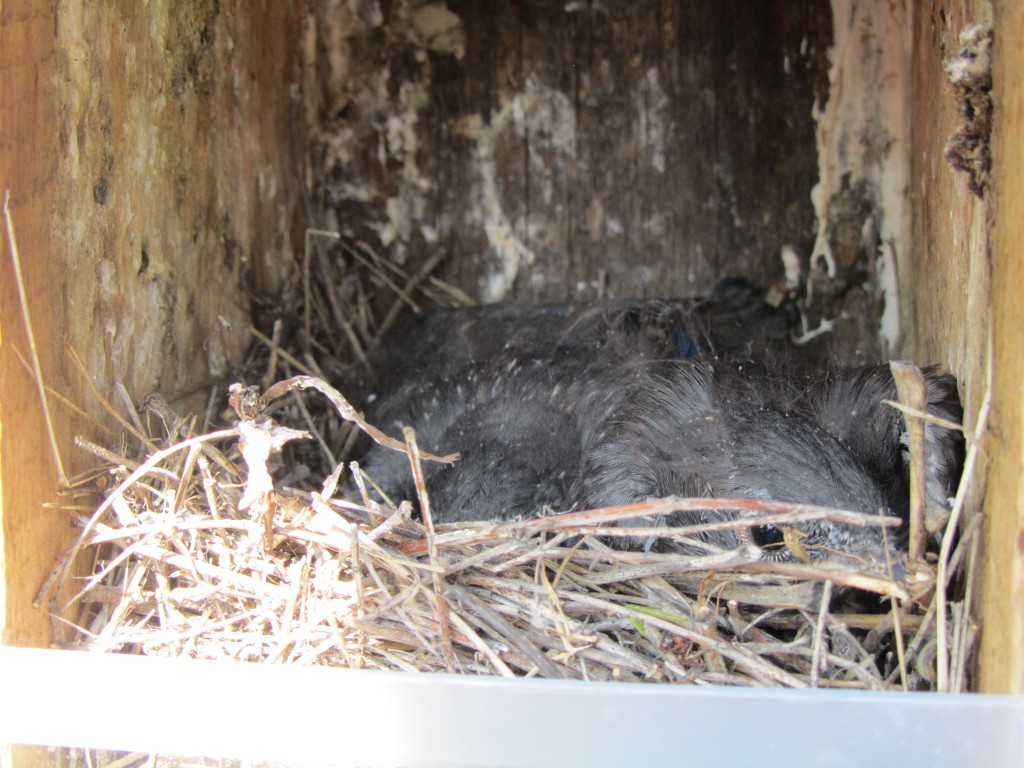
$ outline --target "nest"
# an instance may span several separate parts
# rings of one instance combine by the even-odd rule
[[[75,610],[73,645],[103,651],[396,670],[555,678],[807,688],[963,690],[976,627],[970,618],[979,516],[961,526],[964,491],[976,455],[969,451],[965,479],[950,516],[917,527],[943,530],[942,545],[912,551],[906,578],[899,581],[828,561],[771,563],[754,545],[692,554],[623,551],[607,546],[608,537],[632,533],[613,522],[685,508],[759,509],[766,517],[714,523],[722,528],[830,517],[851,524],[880,524],[869,516],[802,505],[721,499],[676,499],[497,523],[432,525],[422,478],[422,462],[439,459],[417,446],[413,433],[391,447],[406,452],[419,489],[422,519],[413,519],[410,506],[374,502],[366,490],[373,481],[342,453],[359,429],[386,441],[327,380],[322,370],[356,364],[404,306],[452,301],[460,296],[424,270],[409,275],[363,248],[348,248],[348,272],[321,257],[322,279],[305,281],[304,349],[282,350],[280,321],[270,335],[255,331],[262,387],[232,387],[233,427],[200,430],[197,416],[178,416],[159,398],[149,398],[122,420],[127,432],[117,452],[79,441],[104,464],[76,485],[103,488],[104,501],[88,511],[72,510],[82,534],[40,593],[59,616]],[[658,531],[677,540],[701,533],[702,525]],[[333,349],[314,339],[343,339]]]

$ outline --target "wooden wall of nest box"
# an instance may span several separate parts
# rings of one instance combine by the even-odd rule
[[[1015,41],[1024,38],[1024,8],[1014,1],[814,2],[744,5],[651,1],[649,14],[628,13],[621,3],[488,4],[400,2],[381,10],[376,3],[274,2],[257,12],[240,0],[175,4],[2,2],[0,8],[0,192],[9,196],[0,279],[0,617],[3,644],[45,646],[51,641],[51,619],[31,602],[73,532],[62,514],[44,506],[55,499],[61,478],[83,469],[88,458],[71,445],[77,433],[102,441],[91,422],[51,398],[53,437],[64,463],[58,470],[34,378],[20,360],[31,358],[8,235],[13,224],[39,365],[46,384],[106,422],[82,374],[69,360],[74,349],[92,382],[112,401],[115,381],[137,398],[155,390],[187,399],[226,375],[246,343],[250,295],[275,292],[300,246],[307,220],[302,190],[323,179],[321,161],[302,154],[332,126],[350,125],[350,146],[335,145],[334,190],[363,191],[337,197],[332,219],[403,259],[417,259],[432,246],[453,252],[445,275],[482,299],[598,292],[600,279],[631,293],[704,291],[713,275],[741,270],[762,282],[784,278],[783,245],[808,265],[823,207],[812,202],[811,186],[837,194],[844,174],[871,187],[884,209],[875,226],[891,267],[886,306],[869,296],[855,322],[874,322],[879,343],[908,358],[947,365],[960,379],[970,432],[986,392],[991,333],[991,412],[974,506],[986,514],[979,688],[991,692],[1024,692],[1024,440],[1024,336],[1020,333],[1024,207],[1024,88]],[[963,117],[941,61],[956,52],[960,29],[982,20],[995,29],[993,171],[982,198],[944,158],[945,145]],[[402,85],[398,64],[376,95],[391,104],[396,139],[383,148],[359,133],[373,82],[372,57],[358,46],[375,35],[415,49]],[[839,160],[836,141],[859,120],[883,127],[886,147]],[[566,15],[557,44],[530,37],[530,29],[555,12]],[[391,152],[393,176],[373,172],[374,153]],[[613,85],[635,75],[637,85],[620,104]],[[486,55],[491,64],[468,76],[459,63]],[[605,124],[632,108],[643,117],[610,130]],[[875,113],[843,114],[871,92]],[[860,24],[877,44],[869,57],[860,48]],[[445,222],[410,233],[408,221]],[[701,169],[706,155],[734,162]],[[755,82],[754,90],[730,89],[734,81]],[[693,51],[679,53],[686,32]]]

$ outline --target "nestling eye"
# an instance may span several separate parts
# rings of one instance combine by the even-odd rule
[[[755,526],[751,530],[753,540],[760,548],[778,548],[784,546],[784,536],[782,530],[778,527],[774,525]]]

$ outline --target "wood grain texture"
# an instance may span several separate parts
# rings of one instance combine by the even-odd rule
[[[956,94],[942,63],[957,52],[960,29],[973,22],[992,18],[986,2],[929,2],[915,5],[911,105],[913,145],[911,151],[912,257],[901,266],[903,324],[912,330],[903,353],[919,361],[945,365],[958,375],[968,413],[976,415],[984,394],[990,284],[986,204],[968,190],[966,175],[957,173],[943,155],[946,143],[960,121]]]
[[[50,311],[61,302],[60,260],[52,246],[51,210],[59,181],[57,137],[43,128],[55,125],[58,103],[44,97],[42,84],[53,78],[56,57],[52,15],[38,9],[37,4],[5,2],[0,9],[0,74],[4,97],[0,109],[0,194],[11,189],[10,210],[16,226],[27,290],[41,310],[34,319],[40,343],[40,361],[46,376],[54,373],[60,362],[59,328]],[[66,517],[45,512],[41,504],[53,500],[58,480],[35,387],[14,351],[29,352],[16,293],[11,257],[4,232],[3,258],[0,262],[0,489],[0,545],[2,633],[0,640],[5,644],[46,644],[50,638],[50,622],[45,613],[31,609],[31,601],[54,557],[71,534]],[[66,386],[66,378],[53,375],[54,386]],[[59,436],[67,441],[68,429],[60,429]]]
[[[912,5],[913,42],[910,114],[912,135],[910,189],[912,216],[912,257],[901,264],[901,313],[907,332],[903,355],[920,363],[939,364],[957,375],[968,434],[973,432],[987,387],[988,344],[991,317],[992,283],[989,232],[990,200],[982,200],[970,191],[966,175],[955,171],[945,156],[946,143],[962,121],[960,102],[944,68],[944,62],[958,52],[960,31],[969,24],[992,20],[992,6],[983,0],[937,0]],[[967,514],[979,514],[982,508],[989,471],[986,460],[991,455],[986,448],[975,471]],[[987,650],[979,654],[982,671],[995,661]],[[991,607],[981,609],[983,625]]]
[[[256,14],[245,3],[207,0],[182,5],[134,2],[41,4],[27,0],[5,0],[0,7],[0,70],[4,94],[0,109],[0,186],[9,191],[45,381],[102,420],[102,410],[68,362],[65,343],[77,350],[99,390],[113,401],[113,382],[121,382],[136,401],[155,389],[179,398],[202,394],[213,382],[231,377],[246,342],[250,291],[273,291],[291,257],[298,186],[291,148],[289,85],[298,74],[294,42],[300,29],[297,3],[272,3]],[[57,483],[35,386],[16,358],[28,350],[6,245],[0,271],[0,462],[4,644],[45,645],[54,637],[48,612],[30,606],[36,591],[73,535],[68,512],[43,509],[43,503],[57,501]],[[73,434],[94,432],[94,425],[52,404],[69,474],[89,463],[70,446]]]
[[[981,689],[990,692],[1024,693],[1024,560],[1024,360],[1022,349],[1024,270],[1024,181],[1020,172],[1024,165],[1024,81],[1021,77],[1020,41],[1024,38],[1024,6],[1013,0],[1000,0],[994,3],[995,33],[993,75],[995,114],[992,148],[993,160],[992,296],[991,316],[994,344],[991,432],[985,446],[991,465],[985,506],[986,526],[982,616]]]
[[[781,247],[789,243],[808,255],[814,240],[814,214],[808,197],[817,174],[812,106],[827,94],[827,50],[832,18],[828,2],[762,3],[649,0],[642,2],[488,2],[453,0],[448,5],[462,38],[456,53],[424,42],[403,4],[386,5],[381,16],[350,14],[343,26],[333,5],[319,17],[320,57],[331,39],[346,53],[322,64],[319,105],[309,109],[323,146],[325,223],[366,241],[397,261],[418,263],[441,247],[449,253],[445,276],[484,301],[515,297],[549,301],[592,297],[600,290],[614,296],[689,295],[707,290],[722,275],[746,275],[764,285],[782,279]]]

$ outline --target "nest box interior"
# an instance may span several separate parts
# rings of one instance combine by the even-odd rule
[[[477,301],[697,296],[728,275],[805,294],[808,332],[831,322],[823,343],[844,363],[902,358],[943,366],[957,376],[971,436],[987,394],[992,404],[972,493],[972,513],[985,515],[978,688],[985,691],[1024,692],[1024,616],[1015,611],[1023,576],[1020,282],[1022,207],[1022,87],[1014,43],[1024,32],[1024,9],[1005,1],[703,3],[689,0],[504,3],[334,0],[252,6],[239,0],[204,0],[181,6],[126,2],[47,6],[16,0],[0,10],[5,98],[0,106],[0,179],[20,257],[20,279],[5,246],[0,307],[0,611],[4,645],[48,645],[52,619],[32,602],[75,533],[60,512],[48,509],[65,477],[83,469],[91,458],[72,447],[76,434],[103,443],[102,425],[117,427],[90,389],[116,403],[120,386],[135,400],[156,391],[183,407],[203,409],[210,387],[233,382],[262,309],[286,297],[300,272],[307,229],[327,230],[369,246],[410,273],[429,270]],[[943,64],[959,50],[961,30],[978,22],[993,28],[991,170],[982,184],[947,159],[947,141],[964,127],[964,102]],[[32,371],[32,347],[46,385],[86,412],[51,397],[50,431]]]

